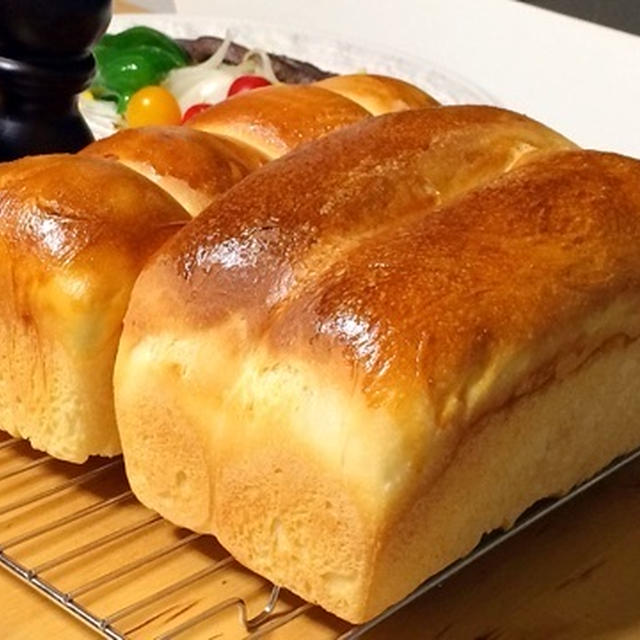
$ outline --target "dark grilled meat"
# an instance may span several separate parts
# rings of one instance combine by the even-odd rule
[[[269,53],[275,75],[281,82],[293,84],[303,84],[320,80],[335,74],[322,70],[312,64],[281,55]],[[211,36],[203,36],[196,39],[180,39],[176,40],[186,51],[194,63],[203,62],[214,54],[223,42],[222,38]],[[232,64],[239,64],[249,49],[242,45],[232,42],[225,58],[225,62]]]

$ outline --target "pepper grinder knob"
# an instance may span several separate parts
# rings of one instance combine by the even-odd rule
[[[90,50],[106,29],[111,18],[111,0],[0,0],[0,161],[11,160],[26,155],[56,152],[76,152],[94,139],[79,111],[77,95],[88,87],[95,72],[95,60]]]

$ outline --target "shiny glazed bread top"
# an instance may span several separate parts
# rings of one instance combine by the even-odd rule
[[[183,209],[161,189],[129,169],[102,159],[64,155],[31,157],[0,165],[0,370],[0,428],[30,440],[33,446],[63,459],[80,462],[90,455],[116,455],[120,450],[113,405],[112,372],[124,314],[134,280],[151,253],[190,218]]]
[[[403,217],[447,203],[465,191],[494,178],[542,153],[574,146],[565,138],[528,118],[496,108],[463,106],[407,111],[372,119],[338,132],[271,164],[244,180],[241,186],[229,191],[163,248],[150,272],[162,267],[175,282],[170,287],[172,296],[183,295],[185,316],[208,322],[242,310],[249,322],[264,316],[271,307],[287,297],[291,289],[307,279],[380,226],[397,224]]]
[[[309,85],[277,85],[239,94],[214,106],[188,122],[188,126],[204,131],[229,137],[238,140],[258,149],[272,159],[290,151],[302,143],[317,139],[344,126],[360,121],[373,115],[423,107],[438,106],[438,102],[413,85],[390,77],[354,74],[335,77]]]
[[[180,202],[192,215],[196,215],[222,193],[267,161],[266,157],[257,151],[240,143],[181,126],[151,126],[136,128],[124,129],[113,135],[92,143],[80,153],[118,161],[137,171],[162,187]]]

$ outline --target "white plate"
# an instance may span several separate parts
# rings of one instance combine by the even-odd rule
[[[356,0],[174,0],[178,15],[211,14],[237,20],[247,18],[269,24],[286,25],[288,29],[328,33],[344,42],[361,42],[381,54],[394,51],[437,63],[429,66],[437,70],[448,69],[460,75],[444,74],[449,77],[469,78],[508,108],[525,114],[549,126],[583,147],[615,151],[640,158],[640,129],[638,118],[640,99],[640,37],[585,22],[513,0],[394,0],[385,2]]]
[[[440,66],[390,52],[375,50],[362,45],[344,42],[328,36],[288,30],[249,20],[236,20],[196,16],[165,14],[121,14],[113,17],[109,32],[116,33],[132,26],[143,25],[155,28],[175,38],[195,38],[205,35],[224,37],[228,30],[235,41],[244,45],[294,57],[314,64],[320,68],[339,73],[352,73],[364,70],[368,72],[393,76],[413,83],[444,104],[499,104],[498,100],[472,82],[449,71]]]

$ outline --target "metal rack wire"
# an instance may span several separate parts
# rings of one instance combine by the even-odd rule
[[[118,640],[153,637],[157,640],[167,640],[203,637],[205,628],[225,628],[226,637],[258,638],[283,628],[292,630],[290,637],[314,637],[354,640],[386,618],[439,584],[478,558],[639,456],[640,449],[619,459],[562,498],[544,501],[526,512],[511,530],[488,535],[473,552],[427,581],[412,594],[370,622],[354,628],[243,569],[212,538],[176,528],[138,503],[127,486],[121,459],[79,466],[63,463],[33,451],[17,439],[0,440],[0,565],[106,638]]]

